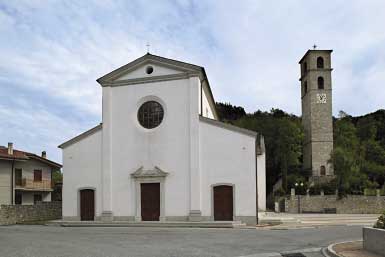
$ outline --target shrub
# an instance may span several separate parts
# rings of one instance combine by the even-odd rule
[[[368,188],[364,189],[364,195],[367,196],[376,196],[377,193],[376,189],[373,189]]]
[[[330,180],[332,181],[320,183],[316,183],[309,188],[309,194],[312,195],[319,195],[321,191],[322,190],[323,190],[325,195],[334,195],[336,191],[336,181],[334,180]]]
[[[374,226],[374,228],[385,229],[385,211],[378,219]]]

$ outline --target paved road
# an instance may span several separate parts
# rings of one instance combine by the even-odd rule
[[[126,228],[122,227],[108,228],[70,228],[46,226],[35,226],[20,225],[16,226],[0,226],[0,257],[49,257],[53,256],[68,257],[118,257],[122,256],[139,257],[146,256],[169,257],[186,257],[207,256],[236,257],[240,256],[255,257],[264,257],[279,256],[286,251],[305,252],[302,256],[313,257],[323,256],[319,253],[319,248],[336,241],[355,240],[361,238],[361,227],[355,226],[341,226],[285,230],[235,229],[211,229],[161,228]]]

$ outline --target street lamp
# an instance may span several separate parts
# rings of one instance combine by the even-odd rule
[[[301,213],[300,202],[300,197],[299,190],[296,189],[303,188],[304,184],[303,182],[298,183],[297,181],[295,184],[295,186],[297,193],[297,199],[298,213]]]

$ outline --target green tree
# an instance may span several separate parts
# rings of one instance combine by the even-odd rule
[[[357,163],[357,158],[359,150],[359,143],[358,139],[356,135],[356,128],[347,115],[335,122],[334,133],[334,149],[331,155],[331,159],[330,161],[333,167],[337,182],[337,188],[340,195],[341,196],[349,192],[350,186],[353,182],[351,178],[353,174],[357,174],[359,171]],[[357,188],[358,187],[357,183],[361,185],[361,181],[353,181]]]
[[[52,172],[52,180],[55,184],[58,183],[62,183],[63,176],[60,170],[55,170],[57,171]]]

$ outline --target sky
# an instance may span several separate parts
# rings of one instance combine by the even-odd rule
[[[340,0],[224,1],[190,0],[158,1],[116,1],[100,0],[96,1],[20,0],[0,0],[0,146],[12,141],[15,148],[36,153],[46,150],[48,158],[61,162],[61,151],[57,146],[101,122],[101,88],[95,79],[145,54],[149,43],[151,53],[205,67],[215,100],[243,107],[248,112],[259,110],[268,111],[272,108],[278,108],[297,115],[301,114],[299,71],[298,60],[315,44],[321,49],[332,49],[333,114],[337,115],[340,109],[352,115],[361,115],[385,108],[385,0]]]

